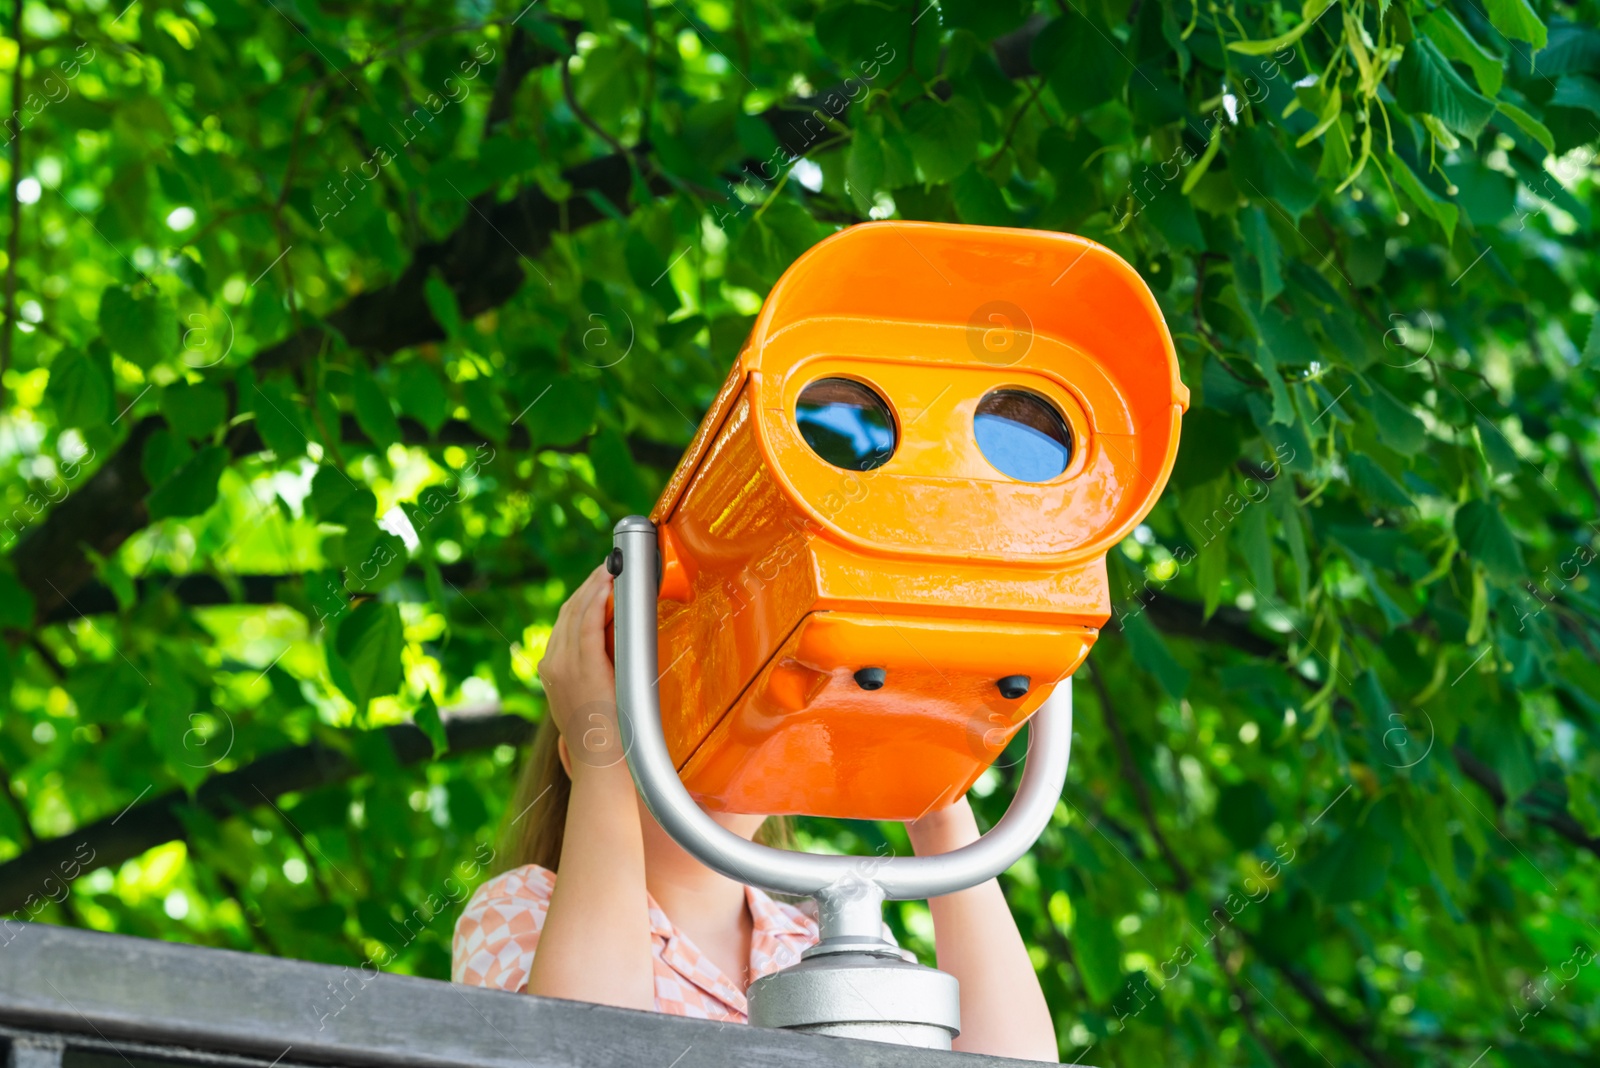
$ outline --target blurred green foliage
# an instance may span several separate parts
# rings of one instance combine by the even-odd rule
[[[528,721],[543,713],[533,668],[563,594],[602,556],[614,518],[649,507],[783,268],[834,228],[872,216],[1070,230],[1108,244],[1140,269],[1167,315],[1194,398],[1173,483],[1146,525],[1110,557],[1115,616],[1080,678],[1074,770],[1054,826],[1003,881],[1056,1012],[1065,1056],[1094,1064],[1593,1064],[1600,1019],[1599,597],[1595,150],[1600,131],[1600,34],[1595,0],[1314,0],[1285,3],[690,0],[407,5],[355,0],[26,0],[0,51],[8,104],[9,306],[0,460],[6,565],[0,572],[0,887],[12,916],[443,977],[460,898],[485,871]],[[901,828],[809,821],[802,830],[819,849],[905,850]],[[976,790],[981,819],[997,818],[1016,778],[1013,753]],[[913,902],[891,917],[907,943],[929,953],[927,910]]]

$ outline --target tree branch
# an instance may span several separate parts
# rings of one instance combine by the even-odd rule
[[[0,762],[0,793],[18,821],[24,846],[31,849],[37,841],[29,814],[21,799],[17,797],[8,771],[4,764]]]
[[[286,603],[285,592],[304,586],[305,573],[218,575],[206,573],[192,573],[183,575],[152,574],[136,579],[136,590],[141,603],[150,597],[169,594],[186,607],[197,608],[227,605],[272,605]],[[460,590],[475,590],[490,585],[505,588],[543,580],[549,573],[541,569],[529,569],[513,575],[503,575],[480,569],[471,561],[438,566],[441,579]],[[120,605],[111,588],[99,582],[92,582],[83,587],[74,598],[71,606],[61,605],[54,614],[41,620],[41,624],[68,622],[79,617],[118,612]],[[404,577],[420,584],[424,577],[420,568],[408,568]]]
[[[1284,647],[1252,630],[1250,614],[1230,606],[1222,606],[1207,620],[1202,603],[1185,600],[1160,591],[1152,591],[1142,599],[1151,622],[1165,634],[1228,645],[1248,655],[1264,659],[1281,660],[1285,655]]]
[[[1535,799],[1544,795],[1538,785],[1527,794],[1513,803],[1532,820],[1549,828],[1570,842],[1600,857],[1600,837],[1592,836],[1563,806],[1541,805]],[[1498,774],[1464,746],[1457,744],[1451,747],[1451,752],[1461,770],[1488,793],[1498,808],[1505,808],[1510,800]]]
[[[1178,858],[1160,829],[1151,800],[1148,787],[1136,765],[1124,731],[1112,703],[1108,688],[1099,669],[1090,669],[1089,674],[1100,701],[1102,717],[1115,744],[1123,770],[1123,776],[1133,789],[1140,810],[1148,830],[1169,867],[1180,891],[1187,894],[1193,883],[1188,871]]]
[[[453,420],[444,423],[436,434],[430,434],[420,422],[408,417],[398,419],[402,444],[428,446],[501,444],[513,450],[526,451],[534,447],[527,426],[523,424],[510,427],[503,442],[491,442],[489,437],[465,421]],[[683,446],[632,435],[627,440],[631,455],[638,464],[672,471],[682,457]],[[235,425],[229,432],[225,443],[235,457],[267,451],[253,420]],[[346,414],[341,417],[339,440],[343,443],[371,443],[353,415]],[[586,451],[590,438],[585,438],[574,444],[537,446],[539,452],[574,453]]]
[[[44,894],[46,880],[64,878],[67,870],[77,867],[77,875],[102,866],[120,864],[158,845],[189,838],[183,813],[196,808],[219,820],[290,792],[303,792],[363,775],[365,769],[342,748],[322,742],[275,751],[238,770],[215,776],[201,785],[192,799],[177,789],[63,836],[50,839],[0,865],[0,915],[22,908],[31,897]],[[445,719],[450,752],[471,752],[504,745],[521,745],[530,738],[535,725],[519,715],[482,713]],[[431,758],[432,744],[418,726],[403,724],[380,729],[402,766]]]
[[[1239,984],[1237,975],[1230,966],[1220,938],[1213,938],[1210,943],[1213,956],[1233,996],[1238,999],[1240,1007],[1239,1012],[1248,1032],[1272,1062],[1275,1068],[1285,1068],[1281,1055],[1265,1038],[1250,1002]]]
[[[428,311],[422,289],[430,271],[438,268],[455,291],[464,315],[471,317],[507,301],[523,280],[519,257],[540,252],[560,225],[561,207],[535,188],[482,214],[472,209],[451,238],[423,246],[397,282],[356,296],[326,321],[353,346],[383,354],[446,336]],[[151,434],[165,427],[165,419],[149,415],[139,421],[124,442],[99,470],[21,539],[11,555],[16,574],[32,595],[40,614],[53,611],[93,574],[85,545],[104,557],[149,523],[145,500],[151,489],[141,469],[143,449]],[[576,195],[566,208],[572,226],[586,226],[605,216],[583,193],[591,191],[616,203],[625,203],[631,177],[626,161],[611,156],[568,171]],[[253,364],[261,374],[291,369],[315,355],[326,339],[322,327],[309,326],[259,353]]]
[[[1394,1068],[1395,1062],[1386,1054],[1372,1045],[1370,1029],[1346,1019],[1328,1000],[1317,984],[1287,961],[1279,960],[1249,930],[1235,928],[1261,959],[1269,964],[1285,978],[1311,1007],[1315,1015],[1326,1025],[1332,1029],[1375,1068]]]
[[[1203,605],[1155,591],[1146,603],[1152,622],[1163,632],[1202,641],[1221,642],[1249,655],[1272,660],[1282,660],[1286,652],[1281,646],[1249,629],[1247,614],[1223,607],[1208,621],[1204,618]],[[1452,753],[1464,773],[1488,792],[1498,807],[1505,807],[1509,801],[1526,814],[1531,821],[1546,827],[1570,842],[1600,857],[1600,837],[1593,836],[1563,807],[1538,804],[1535,799],[1544,795],[1537,788],[1520,799],[1508,799],[1498,774],[1463,746],[1452,746]]]

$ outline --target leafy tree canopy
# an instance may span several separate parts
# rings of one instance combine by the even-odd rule
[[[562,595],[602,556],[615,517],[649,508],[781,270],[828,232],[866,218],[953,220],[1076,232],[1115,248],[1147,277],[1171,326],[1194,399],[1174,480],[1147,524],[1110,556],[1115,617],[1081,675],[1074,771],[1054,825],[1004,885],[1040,968],[1068,1056],[1093,1064],[1561,1065],[1596,1056],[1600,895],[1600,637],[1594,146],[1600,138],[1600,34],[1595,0],[987,1],[600,0],[422,5],[350,0],[16,0],[0,56],[7,91],[0,596],[0,908],[20,917],[442,977],[463,889],[496,865],[491,842],[529,724],[543,714],[534,668]],[[900,828],[810,821],[811,843],[862,852],[906,846]],[[976,790],[981,818],[996,819],[1016,779],[1010,756]],[[892,916],[909,945],[929,951],[927,910],[907,903]]]

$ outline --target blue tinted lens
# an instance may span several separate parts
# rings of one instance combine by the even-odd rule
[[[896,441],[893,419],[885,402],[867,386],[853,380],[830,378],[811,383],[801,392],[797,405],[796,418],[804,440],[822,458],[834,466],[850,470],[867,471],[882,465],[893,453]]]
[[[1050,403],[1037,395],[1019,390],[996,390],[986,395],[979,403],[974,420],[974,436],[986,459],[998,470],[1016,480],[1030,482],[1044,482],[1059,476],[1067,467],[1073,453],[1070,433],[1063,419]]]

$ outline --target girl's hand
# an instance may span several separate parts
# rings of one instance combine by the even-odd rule
[[[598,567],[561,607],[538,672],[545,688],[550,716],[560,732],[562,758],[571,780],[557,879],[525,987],[530,994],[596,1002],[647,1011],[655,1009],[652,944],[641,820],[618,732],[613,665],[605,650],[605,608],[612,580]]]
[[[537,671],[544,687],[550,712],[561,735],[571,776],[575,779],[587,769],[622,765],[624,755],[617,723],[613,664],[605,650],[605,610],[612,580],[602,566],[596,568],[562,606]]]
[[[971,888],[929,900],[939,966],[959,980],[962,1032],[952,1044],[959,1051],[1055,1062],[1059,1056],[1053,1021],[1029,955],[998,882],[994,878]],[[954,803],[905,824],[915,852],[920,856],[944,854],[977,841],[980,832],[970,803],[965,795]]]

